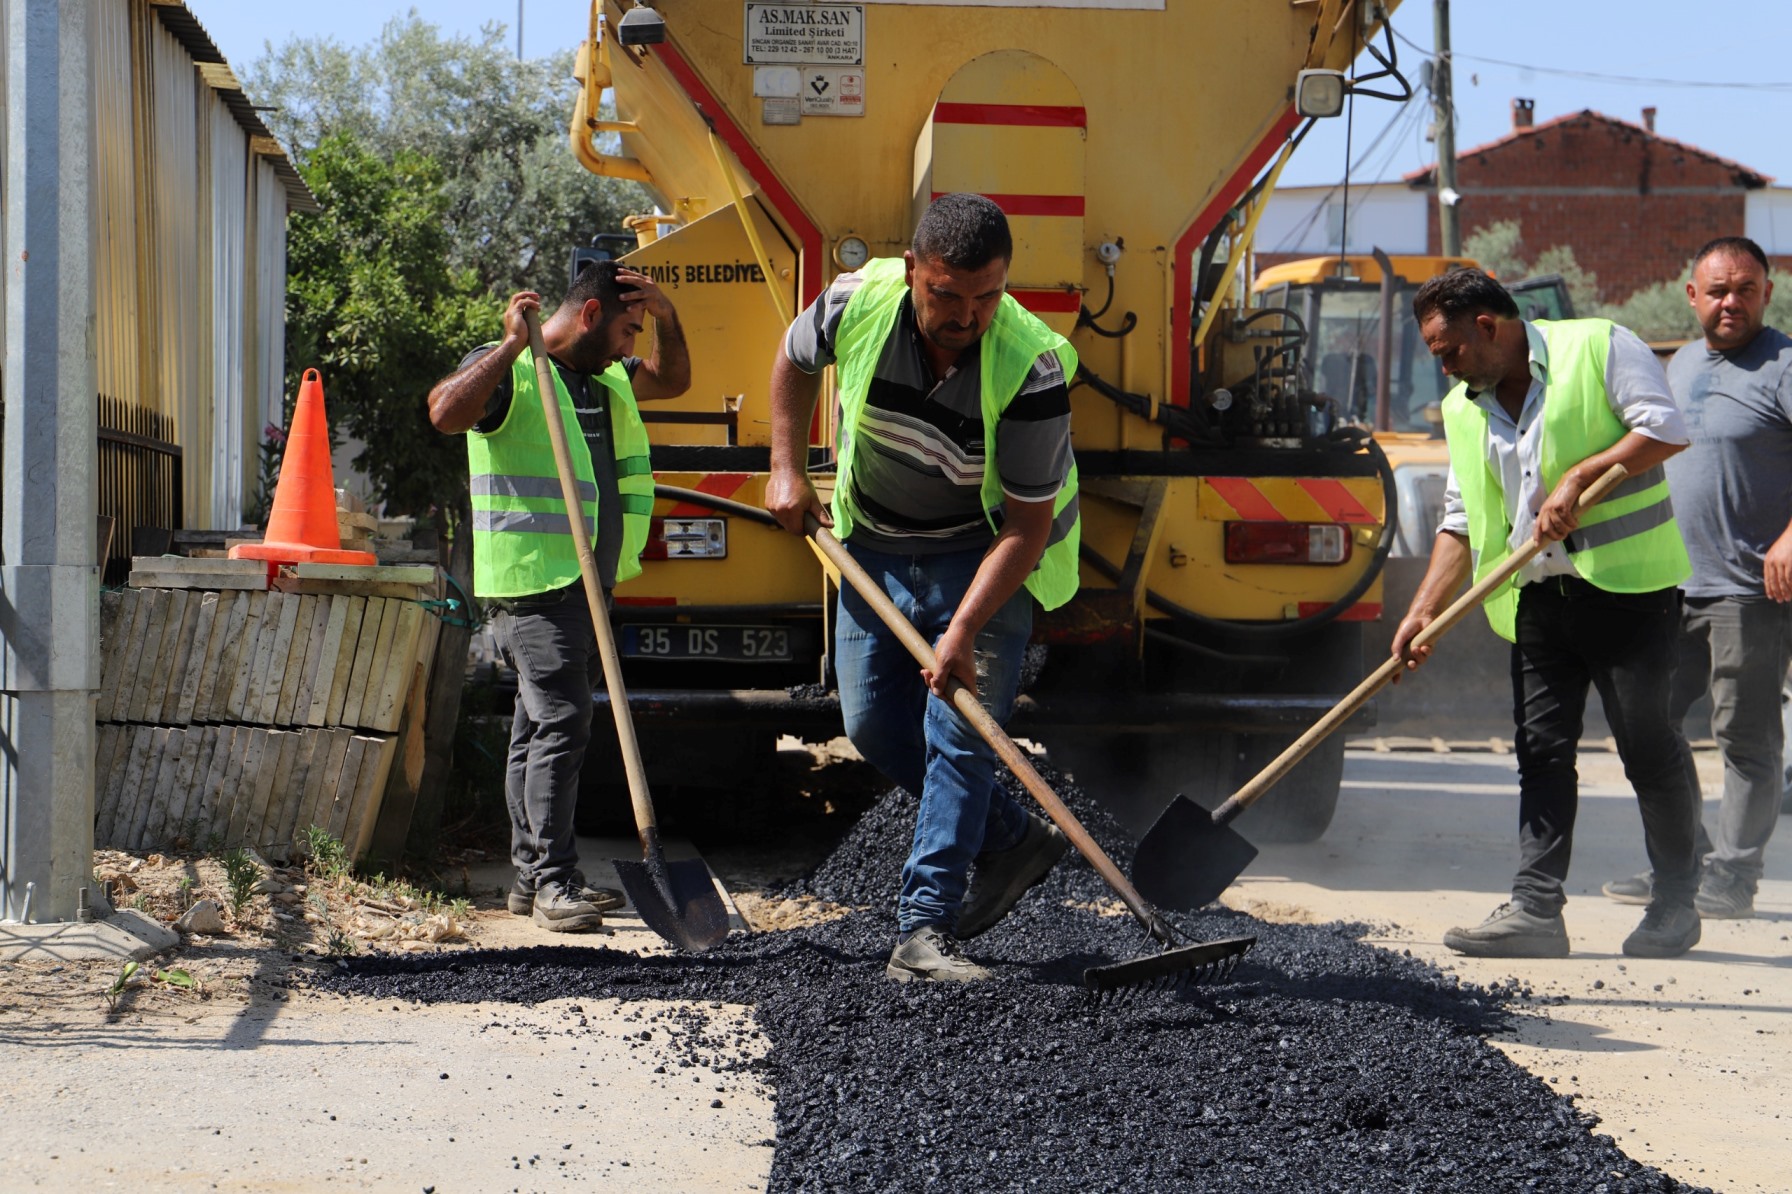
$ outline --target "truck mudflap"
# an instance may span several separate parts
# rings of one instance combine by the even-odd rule
[[[1068,729],[1164,734],[1198,731],[1250,734],[1299,734],[1332,708],[1344,694],[1217,695],[1193,693],[1107,692],[1020,696],[1006,728],[1018,736]],[[735,729],[755,728],[804,736],[842,733],[838,696],[817,686],[800,686],[794,689],[631,689],[628,699],[633,716],[646,724],[693,726],[720,725]],[[1344,729],[1366,729],[1376,724],[1373,701],[1345,723]],[[608,715],[608,693],[598,690],[593,697],[602,715]]]

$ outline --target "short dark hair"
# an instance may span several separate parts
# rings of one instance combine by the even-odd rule
[[[958,270],[979,270],[997,258],[1012,260],[1013,243],[1006,217],[996,203],[984,196],[972,193],[950,193],[935,199],[924,212],[914,233],[911,249],[916,259],[938,261]]]
[[[1517,304],[1504,287],[1482,270],[1460,267],[1428,280],[1420,287],[1413,300],[1413,312],[1416,323],[1422,324],[1434,314],[1442,314],[1447,325],[1456,322],[1461,316],[1488,313],[1503,318],[1518,318],[1520,314]]]
[[[620,313],[624,306],[617,274],[622,265],[614,260],[601,260],[588,264],[580,270],[561,303],[561,308],[581,309],[588,300],[596,299],[606,320]]]
[[[1762,266],[1764,272],[1770,268],[1768,259],[1761,247],[1752,239],[1742,236],[1728,236],[1711,240],[1698,250],[1693,260],[1693,270],[1709,256],[1719,253],[1736,256],[1751,256]]]

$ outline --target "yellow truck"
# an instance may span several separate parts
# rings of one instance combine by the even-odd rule
[[[919,212],[936,194],[970,190],[992,196],[1009,215],[1016,243],[1009,293],[1072,341],[1084,365],[1071,394],[1085,543],[1080,597],[1036,624],[1035,671],[1011,728],[1039,743],[1138,830],[1176,793],[1222,799],[1361,678],[1363,623],[1381,616],[1380,568],[1391,543],[1391,472],[1357,414],[1304,381],[1312,347],[1297,318],[1227,299],[1261,207],[1308,117],[1342,98],[1352,60],[1367,46],[1401,88],[1386,4],[1354,0],[1060,0],[1050,5],[938,0],[755,3],[750,0],[596,0],[577,66],[582,89],[570,126],[574,155],[595,174],[641,181],[657,207],[628,221],[639,242],[624,260],[657,279],[678,306],[694,358],[691,391],[645,409],[659,482],[757,505],[767,476],[770,367],[788,322],[839,273],[904,250]],[[616,626],[651,765],[674,786],[696,764],[747,775],[780,732],[822,737],[839,732],[828,660],[834,580],[804,542],[693,502],[660,500],[644,575],[617,588]],[[1325,831],[1338,795],[1343,746],[1336,738],[1246,815],[1246,831],[1263,839],[1310,840]],[[825,487],[835,432],[832,402],[822,402],[812,433],[812,471]]]

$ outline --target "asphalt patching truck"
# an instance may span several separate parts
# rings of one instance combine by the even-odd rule
[[[1245,4],[1230,0],[1060,0],[1050,6],[961,2],[759,3],[736,0],[596,0],[579,60],[572,151],[593,173],[641,182],[656,205],[628,221],[638,240],[624,261],[656,279],[676,304],[692,352],[693,385],[684,397],[644,408],[659,483],[757,505],[769,464],[771,365],[789,321],[838,274],[905,249],[921,208],[943,192],[988,194],[1008,213],[1016,244],[1007,292],[1071,341],[1082,363],[1071,392],[1083,522],[1080,594],[1036,621],[1032,677],[1010,728],[1039,742],[1138,831],[1179,791],[1209,803],[1225,798],[1362,677],[1364,623],[1381,617],[1381,568],[1392,542],[1393,477],[1367,426],[1343,401],[1315,390],[1300,313],[1248,304],[1247,245],[1275,177],[1312,121],[1341,113],[1346,96],[1409,97],[1383,4],[1351,0]],[[821,738],[840,732],[828,658],[835,579],[804,541],[688,500],[659,500],[643,574],[616,589],[614,618],[651,770],[668,785],[752,772],[782,732]],[[1326,830],[1339,792],[1344,738],[1335,736],[1246,815],[1243,828],[1259,840],[1313,840]],[[823,401],[811,431],[811,472],[826,495],[835,441],[835,404]],[[1344,74],[1366,50],[1369,73]]]

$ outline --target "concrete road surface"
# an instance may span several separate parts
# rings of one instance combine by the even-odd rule
[[[1541,996],[1567,995],[1567,1001],[1520,1017],[1515,1032],[1495,1044],[1562,1093],[1574,1093],[1628,1153],[1689,1182],[1728,1191],[1786,1191],[1792,1170],[1792,818],[1781,817],[1752,921],[1705,921],[1702,943],[1683,959],[1626,959],[1619,948],[1643,910],[1610,902],[1598,892],[1603,881],[1647,870],[1635,800],[1614,754],[1592,750],[1581,757],[1582,794],[1565,917],[1574,949],[1568,960],[1506,961],[1459,958],[1440,944],[1448,927],[1477,923],[1507,896],[1516,858],[1517,779],[1512,756],[1489,753],[1384,753],[1352,748],[1336,819],[1323,840],[1306,846],[1268,846],[1224,902],[1268,919],[1370,922],[1369,941],[1425,957],[1477,984],[1515,979]],[[1699,751],[1706,793],[1718,792],[1720,761],[1714,751]],[[1706,824],[1715,826],[1716,799],[1706,801]]]

